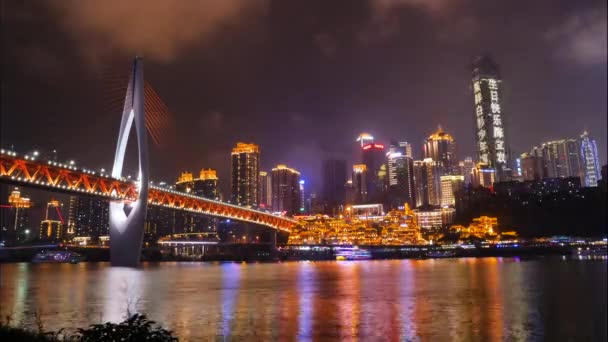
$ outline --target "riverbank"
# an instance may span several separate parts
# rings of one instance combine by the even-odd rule
[[[479,257],[518,257],[550,255],[606,255],[606,245],[550,243],[512,243],[510,244],[487,244],[429,245],[385,246],[357,246],[356,248],[369,252],[369,259],[413,259]],[[239,262],[321,260],[336,260],[336,252],[347,246],[317,245],[293,245],[281,246],[273,251],[269,245],[241,244],[218,245],[211,249],[182,246],[158,248],[147,248],[142,251],[142,261],[235,261]],[[83,255],[84,261],[95,262],[104,262],[109,261],[109,248],[81,247],[57,247],[51,248],[47,246],[39,248],[9,249],[0,249],[0,262],[30,262],[37,253],[43,250],[67,250]]]

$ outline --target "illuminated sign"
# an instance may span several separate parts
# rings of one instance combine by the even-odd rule
[[[383,149],[384,147],[384,145],[380,144],[375,144],[373,145],[376,149],[377,148]]]
[[[373,146],[371,144],[369,145],[362,146],[364,147],[361,149],[366,150],[367,150],[371,148]]]

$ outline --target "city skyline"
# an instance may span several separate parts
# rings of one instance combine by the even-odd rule
[[[232,16],[257,28],[269,24],[262,33],[254,30],[253,36],[270,37],[272,43],[246,48],[240,23],[234,26],[235,43],[233,48],[216,49],[218,56],[195,61],[191,58],[214,46],[213,37],[225,37],[228,33],[222,30],[204,35],[204,43],[182,46],[168,57],[147,45],[140,49],[149,66],[146,76],[171,110],[173,129],[159,146],[152,146],[151,172],[153,179],[173,182],[182,170],[217,169],[222,193],[229,194],[229,162],[226,156],[237,141],[249,141],[259,144],[262,156],[260,170],[269,170],[274,164],[285,163],[301,171],[309,192],[321,190],[321,159],[342,158],[353,164],[352,139],[363,130],[372,133],[378,142],[388,144],[391,139],[412,142],[414,154],[420,156],[423,139],[439,125],[455,137],[458,161],[475,154],[474,131],[471,121],[473,91],[470,82],[470,66],[473,56],[488,51],[501,67],[510,134],[517,131],[517,139],[511,138],[512,159],[539,142],[575,136],[586,129],[597,141],[601,165],[606,163],[606,102],[601,100],[606,92],[605,52],[586,51],[574,56],[562,56],[573,41],[561,29],[578,17],[585,19],[571,31],[605,45],[605,32],[601,31],[606,4],[531,6],[532,14],[541,7],[553,14],[550,20],[539,22],[513,12],[511,6],[501,4],[497,9],[489,9],[466,1],[459,4],[438,3],[437,8],[414,4],[391,4],[388,12],[381,12],[371,0],[368,7],[353,6],[339,23],[374,25],[373,15],[390,13],[396,25],[386,38],[370,35],[368,44],[340,43],[340,30],[332,21],[331,9],[340,5],[313,4],[301,10],[328,24],[285,23],[297,13],[272,1],[268,7],[269,18],[219,12],[218,17]],[[77,156],[79,164],[95,167],[107,167],[111,134],[98,134],[96,127],[106,126],[111,130],[118,114],[105,109],[101,87],[94,84],[104,80],[107,65],[125,74],[136,47],[121,45],[114,58],[102,53],[89,58],[77,51],[88,42],[79,39],[71,40],[58,15],[30,18],[17,15],[31,10],[30,6],[48,7],[69,17],[80,9],[65,9],[49,3],[9,5],[5,15],[7,27],[22,33],[24,39],[19,42],[10,39],[3,43],[6,49],[3,114],[21,111],[26,115],[2,115],[2,142],[23,151],[49,144],[65,157]],[[484,15],[503,10],[510,20],[536,26],[541,36],[511,38],[504,40],[506,32],[497,29],[482,16],[474,20],[473,38],[466,39],[457,31],[453,42],[442,37],[437,21],[456,22],[449,16],[442,19],[438,12],[457,15],[468,9]],[[410,35],[405,20],[420,12],[420,29],[432,37],[417,58],[406,54],[407,49],[418,42],[418,38]],[[24,26],[33,22],[56,34],[51,41],[69,48],[64,60],[57,60],[58,52]],[[90,139],[98,141],[94,144],[101,158],[69,142]],[[297,46],[308,60],[299,70],[285,71],[303,59],[288,50]],[[105,26],[96,29],[78,21],[84,37],[98,30],[112,37]],[[507,47],[526,47],[534,44],[543,46],[528,51],[525,59]],[[242,51],[253,52],[253,70],[248,70],[240,56]],[[354,57],[341,68],[328,69],[347,56]],[[366,36],[351,28],[343,33],[348,38]],[[81,115],[89,101],[98,105],[87,115]],[[20,127],[28,127],[33,133],[27,139],[20,135]],[[486,23],[497,36],[493,39],[481,29]],[[284,51],[264,61],[264,51]],[[28,69],[32,58],[40,62],[34,71]],[[282,96],[283,87],[301,95]],[[77,73],[64,73],[68,61]],[[276,122],[281,122],[283,129],[270,133]],[[574,115],[578,118],[574,124],[563,125]],[[22,101],[28,96],[36,96],[39,101]],[[181,84],[179,94],[171,89],[177,83]],[[28,55],[29,59],[22,58],[25,51],[39,51]],[[319,78],[309,77],[315,71],[321,71]],[[75,85],[80,99],[73,99]],[[382,56],[389,51],[395,52],[390,58]],[[191,76],[185,70],[196,70]]]

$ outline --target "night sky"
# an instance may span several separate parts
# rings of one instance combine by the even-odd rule
[[[456,138],[458,159],[474,155],[474,129],[470,63],[475,54],[489,52],[501,66],[505,89],[505,110],[511,149],[516,156],[544,140],[577,136],[586,128],[597,140],[602,164],[606,162],[607,90],[606,1],[469,1],[465,0],[275,1],[20,1],[2,1],[1,146],[14,145],[17,151],[58,149],[59,157],[92,168],[110,167],[113,159],[121,112],[108,110],[105,85],[109,69],[127,75],[134,54],[144,56],[146,80],[153,86],[171,111],[170,124],[160,145],[151,145],[151,179],[174,182],[181,171],[210,167],[218,169],[223,191],[227,196],[230,148],[238,141],[259,143],[263,169],[268,169],[280,162],[299,169],[312,189],[319,189],[321,160],[329,156],[352,160],[354,140],[362,130],[373,134],[381,143],[392,139],[412,141],[417,159],[421,155],[421,141],[440,125]]]

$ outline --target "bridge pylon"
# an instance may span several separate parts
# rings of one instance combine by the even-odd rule
[[[110,258],[112,266],[136,267],[140,261],[144,231],[144,225],[147,211],[149,187],[149,164],[147,139],[145,122],[144,97],[143,60],[139,57],[135,57],[133,64],[133,68],[127,89],[118,138],[116,152],[112,172],[113,177],[122,177],[123,166],[127,144],[132,126],[135,125],[138,149],[139,169],[138,190],[137,199],[133,202],[127,203],[123,200],[110,201],[109,212],[110,238]]]

